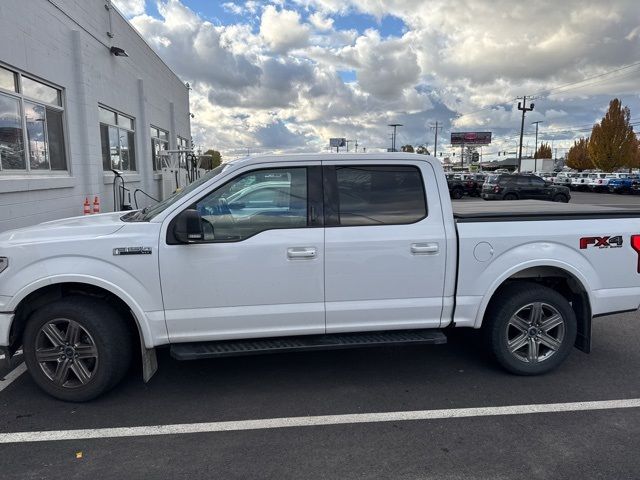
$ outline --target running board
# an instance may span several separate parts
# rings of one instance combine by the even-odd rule
[[[445,335],[439,330],[433,329],[411,330],[353,333],[347,333],[300,336],[251,339],[172,344],[170,348],[171,356],[178,360],[192,360],[208,358],[305,351],[370,347],[430,344],[445,344],[447,340]]]

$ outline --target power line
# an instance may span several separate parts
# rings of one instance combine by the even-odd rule
[[[586,77],[581,80],[569,83],[541,91],[534,95],[548,96],[551,92],[565,88],[571,86],[580,84],[590,80],[598,78],[630,68],[640,65],[640,61],[630,64],[608,71],[595,75],[588,77]]]
[[[570,86],[577,85],[587,82],[587,81],[599,78],[640,65],[640,61],[595,75],[583,78],[582,80],[572,82],[540,91],[534,94],[532,97],[543,96],[547,97],[555,93],[554,92]],[[467,116],[469,116],[485,111],[497,108],[501,106],[506,106],[518,98],[512,98],[503,102],[494,104],[469,112],[462,114],[458,114],[455,118],[456,120]],[[579,86],[573,89],[584,88],[591,85],[585,85],[583,86]],[[597,83],[603,83],[611,79],[604,79],[603,81]],[[616,79],[623,78],[623,76],[613,77]],[[629,72],[629,74],[638,73],[635,71],[633,72]],[[572,89],[568,89],[564,91],[570,91]],[[561,94],[565,92],[557,92]]]

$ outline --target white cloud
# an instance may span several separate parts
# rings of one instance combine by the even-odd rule
[[[145,0],[112,0],[117,9],[125,16],[129,17],[142,14],[145,12]]]
[[[227,1],[226,10],[242,12],[235,24],[213,25],[176,0],[161,0],[158,9],[161,19],[139,14],[131,21],[183,79],[192,83],[193,133],[196,143],[233,153],[247,147],[274,150],[324,149],[330,136],[348,136],[371,149],[387,147],[388,122],[397,121],[406,125],[399,132],[398,143],[433,143],[429,127],[436,119],[444,125],[443,140],[451,129],[492,129],[496,148],[514,149],[520,118],[513,99],[604,72],[640,60],[639,36],[640,11],[635,0],[619,0],[606,5],[597,0],[541,0],[519,4],[508,0],[467,0],[453,9],[448,0],[353,0]],[[526,121],[543,120],[540,131],[541,140],[554,139],[560,146],[582,132],[567,132],[551,135],[544,132],[596,121],[612,96],[621,96],[636,119],[640,110],[636,68],[603,78],[580,88],[539,98]],[[354,12],[373,15],[370,30],[339,29],[333,19]],[[387,14],[401,19],[406,26],[401,36],[388,36],[379,22]],[[356,81],[345,84],[337,72],[344,70],[355,72]],[[492,108],[462,117],[457,115],[498,104]],[[440,149],[447,149],[445,139]]]
[[[297,11],[283,9],[279,10],[272,5],[268,5],[263,11],[261,19],[260,29],[260,33],[272,50],[276,53],[285,53],[292,49],[301,48],[307,45],[309,38],[309,27],[300,23],[300,15]]]
[[[320,12],[315,12],[309,16],[309,20],[313,26],[317,29],[321,31],[327,31],[333,28],[334,21],[332,18],[326,17]]]

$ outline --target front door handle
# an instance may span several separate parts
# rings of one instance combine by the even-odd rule
[[[438,253],[439,249],[439,245],[436,243],[412,243],[411,246],[411,253],[415,255],[426,254],[434,254]]]
[[[314,247],[291,247],[287,249],[287,257],[290,259],[312,259],[316,257],[317,253],[317,249]]]

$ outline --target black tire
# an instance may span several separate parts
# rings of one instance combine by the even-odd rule
[[[464,193],[462,189],[458,188],[454,188],[451,192],[451,197],[454,199],[460,199],[463,197]]]
[[[45,392],[61,400],[75,402],[87,401],[95,398],[112,388],[124,377],[130,365],[132,356],[132,341],[129,330],[120,314],[104,301],[85,296],[73,296],[64,298],[37,310],[28,319],[23,338],[24,357],[29,371],[36,384]],[[40,328],[55,322],[66,322],[70,325],[74,322],[81,327],[80,332],[95,349],[95,360],[89,360],[89,366],[85,371],[92,370],[85,384],[81,382],[73,369],[73,362],[80,362],[70,354],[69,367],[72,371],[64,377],[70,379],[61,385],[55,382],[44,372],[59,368],[65,354],[60,354],[61,360],[48,362],[44,368],[36,358],[36,351],[43,338],[49,339]],[[52,341],[48,346],[51,351],[56,347]]]
[[[497,298],[492,300],[484,319],[483,330],[485,343],[489,351],[499,364],[509,372],[520,375],[536,375],[546,373],[558,367],[569,355],[574,344],[577,332],[577,322],[574,311],[568,301],[560,294],[550,288],[531,282],[517,282],[500,290]],[[510,332],[516,332],[511,344],[516,345],[524,332],[510,325],[516,313],[527,312],[526,307],[537,304],[543,305],[542,309],[548,313],[556,312],[561,316],[562,325],[549,330],[551,337],[562,330],[562,340],[555,343],[559,345],[555,351],[540,342],[540,337],[532,336],[531,329],[525,334],[526,342],[522,347],[527,351],[523,353],[528,357],[531,350],[530,342],[538,343],[537,352],[545,352],[539,356],[549,355],[536,361],[530,361],[522,359],[523,349],[512,353],[509,349]],[[544,335],[542,327],[537,329],[540,335]]]
[[[516,194],[512,193],[508,193],[504,195],[503,200],[518,200],[518,196]]]
[[[564,194],[561,193],[559,194],[554,195],[553,200],[555,202],[568,203],[569,201],[568,197]]]

